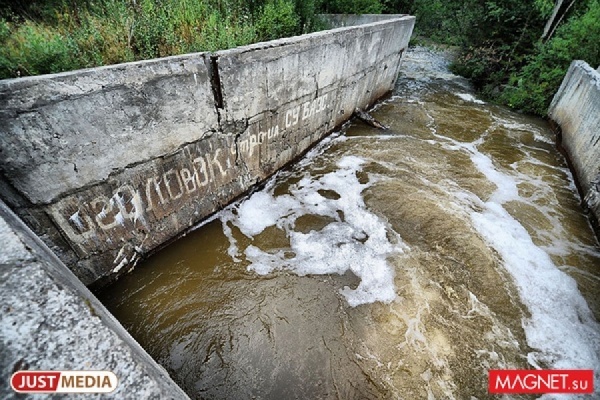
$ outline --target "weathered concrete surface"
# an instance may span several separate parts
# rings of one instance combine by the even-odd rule
[[[110,370],[117,375],[119,382],[116,390],[108,396],[115,398],[146,399],[187,399],[187,395],[173,382],[164,369],[157,364],[134,340],[104,307],[75,276],[8,208],[4,203],[0,201],[0,241],[2,245],[0,256],[0,399],[24,398],[11,390],[9,384],[11,375],[18,370]]]
[[[595,218],[596,228],[598,228],[597,223],[600,219],[600,70],[595,70],[583,61],[573,61],[558,91],[555,95],[548,112],[549,116],[560,126],[562,134],[562,145],[568,154],[577,176],[581,188],[583,192],[584,202]]]
[[[185,231],[300,155],[312,144],[349,118],[356,107],[367,107],[393,87],[398,73],[403,50],[407,47],[415,17],[402,16],[356,27],[343,28],[243,47],[211,54],[203,53],[40,77],[0,81],[0,152],[0,191],[7,202],[51,247],[85,284],[122,273],[133,267],[139,258]]]
[[[72,192],[88,185],[106,180],[110,174],[127,166],[173,152],[183,144],[196,141],[211,131],[217,131],[217,118],[204,54],[196,54],[51,75],[3,81],[0,87],[0,119],[3,132],[2,144],[4,172],[11,175],[11,183],[34,204],[48,204],[67,193]]]

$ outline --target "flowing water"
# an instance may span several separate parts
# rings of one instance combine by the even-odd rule
[[[527,368],[582,368],[600,370],[600,248],[581,208],[571,174],[554,145],[554,138],[545,121],[527,117],[475,99],[467,82],[448,73],[444,56],[419,47],[407,53],[395,93],[371,114],[390,129],[376,130],[356,121],[322,142],[297,164],[277,174],[265,187],[220,213],[209,222],[157,254],[100,295],[105,304],[141,344],[193,398],[220,399],[388,399],[486,399],[488,369]]]

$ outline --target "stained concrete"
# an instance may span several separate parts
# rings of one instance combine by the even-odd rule
[[[9,389],[10,375],[19,370],[108,370],[115,373],[119,381],[116,390],[107,396],[114,398],[133,399],[188,399],[187,395],[173,382],[165,370],[154,362],[104,307],[60,260],[0,201],[0,241],[3,247],[0,256],[0,399],[24,398]],[[69,395],[76,399],[85,395]],[[35,395],[48,398],[52,395]]]
[[[217,131],[217,118],[204,54],[196,54],[51,75],[2,81],[0,88],[0,98],[3,102],[0,116],[4,133],[2,147],[5,158],[3,169],[16,189],[34,204],[49,204],[65,194],[107,179],[114,171],[175,151],[183,143],[196,141],[211,131]]]
[[[306,151],[313,144],[349,118],[356,107],[366,108],[393,88],[414,24],[414,17],[398,16],[365,25],[338,29],[262,43],[214,53],[201,53],[37,77],[0,81],[0,195],[19,214],[85,284],[109,280],[133,268],[139,259],[181,234]]]
[[[571,65],[559,89],[555,95],[548,111],[549,117],[559,125],[561,130],[561,144],[567,153],[574,169],[581,189],[584,204],[590,211],[599,234],[598,223],[600,219],[600,70],[595,70],[583,61],[575,60]]]

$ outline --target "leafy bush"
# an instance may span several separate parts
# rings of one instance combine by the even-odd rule
[[[15,28],[13,24],[1,19],[3,40],[4,44],[0,50],[0,73],[4,76],[15,76],[32,75],[57,72],[64,70],[65,66],[72,64],[70,60],[74,57],[72,43],[57,32],[50,30],[31,22],[27,22]],[[8,36],[7,32],[12,32]]]
[[[528,2],[517,0],[382,0],[386,12],[414,14],[417,18],[414,35],[428,38],[443,44],[458,45],[460,49],[459,55],[451,66],[452,71],[471,79],[484,97],[500,102],[527,112],[545,115],[549,104],[572,59],[583,59],[595,67],[599,64],[600,34],[599,29],[600,21],[599,0],[577,0],[571,8],[566,7],[571,3],[566,1],[561,12],[568,10],[567,18],[562,21],[552,38],[545,43],[540,40],[547,21],[554,11],[555,0],[535,0]]]
[[[319,14],[322,10],[322,0],[294,0],[295,6],[295,10],[298,15],[300,24],[301,32],[306,33],[322,30],[326,29],[326,23],[320,18]]]
[[[100,2],[85,0],[33,0],[29,2],[8,1],[0,4],[0,78],[6,78],[55,72],[193,52],[223,49],[256,42],[257,38],[252,11],[263,18],[263,0],[107,0]],[[263,19],[263,32],[285,35],[299,32],[298,18],[291,2],[277,1],[273,12],[283,12],[284,18],[271,14],[271,20],[278,25],[271,27],[265,25],[269,20]]]
[[[296,13],[294,3],[288,0],[275,0],[265,5],[261,14],[256,23],[256,29],[259,40],[265,41],[283,37],[292,36],[301,33],[300,19]]]
[[[500,100],[511,106],[528,112],[545,115],[553,96],[557,91],[572,60],[583,59],[595,67],[600,64],[600,4],[599,0],[593,0],[584,14],[572,16],[564,25],[560,26],[555,35],[546,43],[538,45],[537,52],[529,58],[527,64],[517,72],[512,74],[508,85],[500,96]]]
[[[317,14],[322,11],[322,0],[106,0],[102,1],[82,0],[0,0],[0,78],[6,78],[47,73],[192,52],[219,50],[264,40],[310,32],[325,28]],[[370,12],[377,12],[368,4],[379,4],[377,0],[356,0],[357,5],[352,1],[344,0],[349,7],[360,8]]]
[[[408,4],[404,4],[396,12],[409,13],[417,17],[414,34],[418,36],[425,36],[440,43],[456,45],[465,43],[467,27],[477,23],[477,17],[481,11],[479,5],[469,1],[418,0],[414,0]]]
[[[458,42],[462,47],[461,53],[451,67],[453,71],[474,80],[475,85],[489,98],[498,92],[510,73],[524,64],[527,55],[532,52],[545,24],[545,20],[539,10],[527,3],[520,0],[495,0],[482,3],[471,1],[473,6],[462,18],[464,22],[457,31],[461,38]]]
[[[382,3],[378,0],[333,0],[323,3],[323,11],[327,13],[363,14],[377,14],[382,13],[384,8]]]

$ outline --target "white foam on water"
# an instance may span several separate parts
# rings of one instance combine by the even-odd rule
[[[548,144],[555,145],[555,139],[552,137],[547,135],[543,135],[537,132],[533,132],[534,140],[535,140],[539,142],[547,143]]]
[[[485,104],[485,102],[481,100],[475,98],[472,94],[466,93],[454,93],[454,95],[460,98],[465,101],[471,102],[477,104]]]
[[[517,182],[514,178],[499,171],[495,168],[491,159],[487,156],[479,152],[473,144],[465,145],[465,149],[469,150],[471,160],[475,165],[477,169],[485,175],[488,180],[495,184],[497,188],[490,198],[490,202],[501,204],[511,200],[515,200],[519,198]]]
[[[354,156],[345,156],[337,162],[338,169],[318,178],[312,177],[307,173],[295,184],[290,186],[289,193],[277,196],[273,194],[272,184],[262,191],[257,192],[247,199],[223,211],[220,217],[225,228],[224,232],[230,239],[230,254],[235,261],[240,254],[238,244],[227,224],[235,225],[245,236],[252,239],[268,227],[275,226],[283,230],[289,239],[290,248],[263,249],[254,245],[247,246],[242,252],[246,260],[250,262],[248,269],[262,275],[279,270],[287,270],[299,275],[345,274],[349,270],[360,279],[360,284],[354,289],[345,286],[341,292],[351,306],[377,302],[392,302],[396,297],[394,270],[386,261],[390,255],[402,253],[404,247],[398,235],[379,217],[367,210],[361,193],[370,183],[360,184],[356,174],[361,170],[364,160]],[[296,220],[303,215],[314,215],[326,217],[334,220],[321,229],[302,232],[294,230]],[[335,192],[338,196],[322,196],[319,191]],[[393,244],[387,236],[394,237]]]
[[[287,195],[275,197],[266,192],[257,192],[248,199],[240,204],[238,210],[238,217],[236,225],[246,236],[251,237],[261,233],[265,229],[270,226],[276,225],[279,220],[284,217],[299,204],[292,196]]]
[[[502,206],[509,201],[519,201],[538,206],[519,195],[518,184],[525,181],[544,186],[538,190],[550,190],[542,180],[519,173],[515,168],[504,172],[495,166],[492,159],[478,150],[477,146],[482,143],[483,138],[471,143],[463,143],[432,132],[446,149],[467,152],[476,168],[498,187],[486,202],[471,193],[463,192],[462,199],[472,210],[470,215],[474,228],[501,256],[504,266],[514,279],[521,300],[532,316],[523,321],[527,344],[535,350],[528,355],[528,361],[534,368],[579,369],[594,369],[597,382],[600,378],[600,325],[595,319],[587,303],[579,291],[576,281],[554,264],[548,252],[536,245],[523,225]],[[569,242],[562,245],[572,248],[578,244]],[[546,210],[541,210],[546,215],[551,214]],[[541,398],[554,398],[547,395]]]
[[[502,257],[505,268],[513,277],[522,301],[532,316],[523,322],[528,344],[537,351],[529,354],[528,359],[531,365],[537,368],[543,366],[561,369],[595,369],[597,376],[600,369],[600,325],[595,319],[585,300],[579,291],[575,280],[555,266],[549,254],[535,244],[526,229],[506,211],[502,204],[514,200],[522,200],[518,193],[516,176],[497,170],[488,156],[479,152],[473,144],[467,144],[463,146],[469,152],[472,160],[478,170],[498,187],[487,202],[479,202],[484,211],[472,211],[471,216],[474,227],[483,237]]]
[[[533,134],[534,141],[555,145],[555,139],[554,135],[548,133],[543,131],[540,127],[535,125],[524,123],[516,121],[509,117],[505,116],[501,117],[494,115],[492,116],[494,121],[502,126],[507,129],[512,131],[516,131],[527,132]]]

